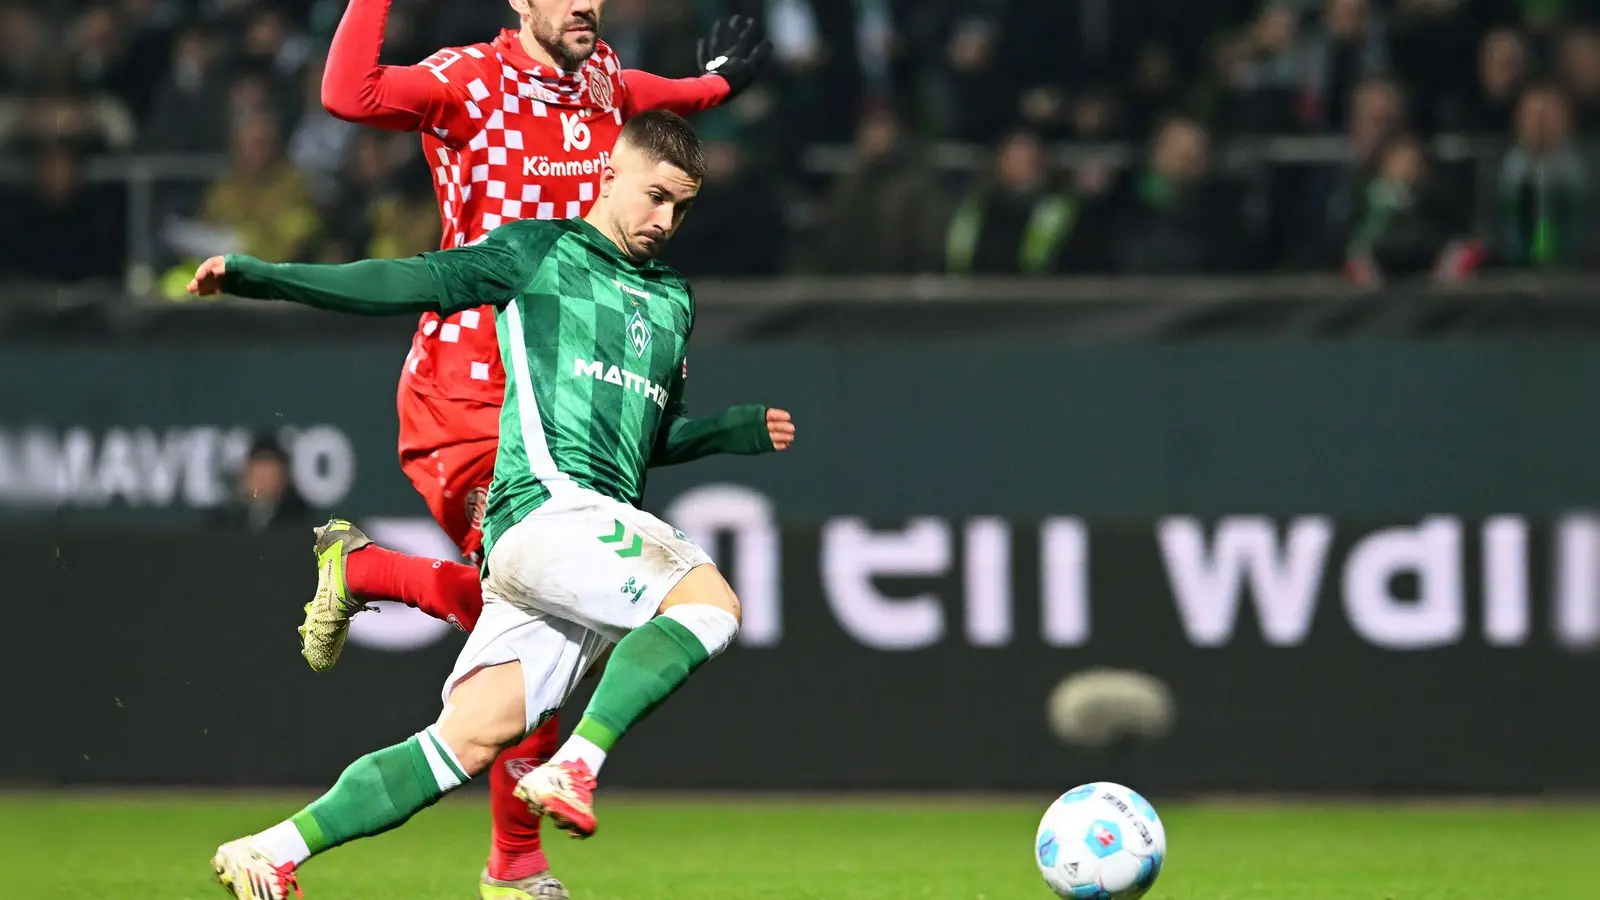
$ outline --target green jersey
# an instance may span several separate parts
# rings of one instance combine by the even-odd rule
[[[524,220],[502,226],[477,245],[424,254],[409,260],[375,260],[339,266],[275,265],[241,256],[228,256],[224,288],[235,295],[285,299],[329,309],[365,314],[450,312],[485,305],[499,306],[498,337],[507,383],[500,424],[500,442],[483,525],[486,551],[500,534],[556,494],[585,489],[637,506],[645,486],[647,466],[679,463],[717,452],[756,453],[772,450],[762,406],[735,407],[712,419],[689,419],[685,406],[686,349],[695,319],[694,298],[684,276],[657,261],[635,262],[587,221],[571,219],[554,221]]]

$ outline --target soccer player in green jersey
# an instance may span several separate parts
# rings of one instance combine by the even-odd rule
[[[284,300],[371,316],[499,305],[499,341],[508,377],[497,459],[485,516],[484,610],[443,689],[444,709],[438,721],[410,739],[352,762],[329,792],[275,827],[220,846],[212,862],[218,878],[239,900],[282,900],[297,887],[295,870],[309,857],[343,843],[392,829],[487,768],[499,753],[557,710],[592,664],[609,647],[612,653],[583,719],[553,759],[520,779],[516,796],[579,837],[594,833],[594,777],[618,738],[732,642],[739,627],[740,601],[704,552],[682,533],[638,508],[648,466],[679,463],[720,452],[752,454],[787,448],[796,433],[788,413],[759,406],[734,407],[710,419],[689,418],[684,408],[685,348],[695,320],[694,298],[682,275],[653,260],[682,221],[700,186],[704,157],[691,126],[671,112],[647,112],[628,121],[601,176],[598,199],[585,220],[519,221],[499,227],[478,244],[399,260],[370,260],[339,266],[271,264],[237,254],[205,261],[190,285],[191,292]]]

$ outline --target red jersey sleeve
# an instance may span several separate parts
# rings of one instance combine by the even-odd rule
[[[663,109],[685,116],[717,106],[728,97],[729,89],[727,81],[718,75],[708,74],[693,78],[669,79],[642,71],[629,69],[621,73],[624,88],[623,117],[628,118],[653,109]]]
[[[415,66],[387,66],[378,64],[391,0],[351,0],[331,41],[321,87],[321,101],[330,114],[347,121],[398,131],[431,131],[449,146],[464,146],[482,125],[483,116],[474,114],[477,104],[489,95],[480,70],[484,55],[473,48],[444,49]]]

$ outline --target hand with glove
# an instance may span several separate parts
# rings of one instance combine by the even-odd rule
[[[755,80],[771,55],[773,45],[766,39],[758,36],[756,21],[749,17],[736,15],[717,22],[708,37],[700,39],[697,44],[697,64],[705,73],[719,75],[729,84],[729,99],[739,94]]]

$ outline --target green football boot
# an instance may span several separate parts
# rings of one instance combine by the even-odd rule
[[[351,618],[356,614],[370,608],[350,594],[346,583],[345,565],[348,554],[368,545],[372,541],[348,520],[333,519],[315,530],[314,550],[319,571],[317,588],[313,600],[304,606],[305,620],[299,628],[302,655],[314,671],[325,672],[332,668],[338,660],[347,637]]]
[[[480,877],[479,900],[569,900],[569,893],[562,883],[547,871],[527,878],[513,881],[493,879],[485,867]]]

